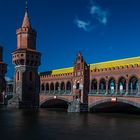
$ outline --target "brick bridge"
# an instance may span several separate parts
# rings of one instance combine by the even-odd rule
[[[103,105],[102,104],[104,105],[109,103],[112,104],[116,103],[120,103],[132,106],[138,108],[140,108],[140,95],[98,95],[100,94],[96,95],[93,95],[89,94],[88,97],[88,110],[90,111],[91,109],[95,110],[93,109],[99,105]],[[67,95],[61,94],[63,95],[59,94],[50,94],[46,95],[44,94],[40,94],[40,106],[41,106],[46,103],[50,101],[55,104],[56,99],[57,100],[60,100],[68,104],[72,102],[73,100],[73,95],[71,94]]]

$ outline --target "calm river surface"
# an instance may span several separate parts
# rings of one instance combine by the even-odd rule
[[[47,140],[83,140],[136,140],[140,140],[140,115],[122,114],[117,114],[107,113],[109,114],[102,113],[96,114],[92,113],[82,114],[74,113],[70,113],[59,111],[49,111],[45,109],[35,110],[19,110],[0,109],[0,139],[11,140]]]

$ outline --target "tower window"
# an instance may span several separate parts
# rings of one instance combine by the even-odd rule
[[[21,57],[25,56],[23,55],[25,54],[21,54]]]
[[[17,73],[17,81],[21,80],[20,79],[19,75],[20,76],[19,70]]]

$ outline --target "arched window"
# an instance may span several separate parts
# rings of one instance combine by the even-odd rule
[[[42,91],[46,90],[45,89],[44,83],[42,83],[41,88]]]
[[[51,83],[50,86],[50,93],[54,93],[54,83]]]
[[[49,85],[50,84],[46,83],[46,91],[48,94],[49,90]]]
[[[106,90],[106,83],[105,79],[101,79],[99,85],[99,91],[100,89],[99,93],[101,94],[105,94]]]
[[[63,81],[61,84],[61,90],[65,90],[65,83]]]
[[[17,71],[16,76],[17,81],[21,80],[20,79],[20,73],[21,72]]]
[[[71,82],[68,81],[66,85],[66,93],[69,94],[70,94],[71,90]]]
[[[119,80],[118,85],[118,90],[119,94],[125,94],[126,90],[126,79],[123,77],[122,76]]]
[[[129,83],[129,94],[135,95],[138,91],[138,79],[134,76],[130,78]]]
[[[91,82],[91,93],[96,93],[97,91],[97,80],[95,79],[94,78]]]
[[[113,94],[114,92],[115,94],[116,87],[115,80],[116,79],[112,78],[109,80],[108,87],[109,93]]]
[[[60,89],[58,81],[55,85],[55,93],[57,93],[61,90]]]

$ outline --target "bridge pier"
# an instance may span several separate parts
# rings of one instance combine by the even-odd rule
[[[80,102],[77,100],[72,101],[70,104],[69,102],[68,109],[67,111],[70,112],[80,112]]]
[[[74,113],[78,112],[76,113],[84,112],[88,112],[88,104],[79,103],[81,102],[77,100],[75,100],[71,102],[68,106],[68,108],[67,112],[72,112],[70,113],[74,112],[72,113],[76,112]]]

